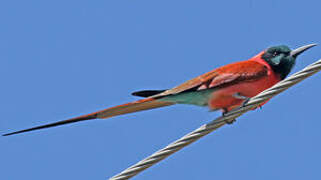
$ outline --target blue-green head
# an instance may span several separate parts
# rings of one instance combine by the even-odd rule
[[[283,45],[275,46],[269,48],[263,53],[262,58],[264,60],[270,65],[274,72],[280,75],[281,79],[284,79],[290,72],[294,66],[298,55],[302,53],[308,49],[314,46],[316,46],[316,44],[308,44],[310,45],[303,46],[294,50],[292,50],[287,46]]]

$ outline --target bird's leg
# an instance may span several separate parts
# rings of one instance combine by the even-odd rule
[[[233,124],[236,120],[237,119],[228,119],[230,120],[225,120],[226,124],[230,124],[229,125]],[[223,108],[223,112],[222,114],[223,118],[228,111],[228,109],[227,108]]]
[[[251,98],[246,96],[240,95],[242,94],[238,92],[238,93],[233,94],[233,96],[234,98],[244,100],[244,102],[242,104],[243,107],[249,100]],[[235,119],[231,119],[229,120],[225,120],[225,121],[227,124],[231,124],[235,122],[237,120]],[[223,111],[222,116],[226,116],[225,115],[228,111],[228,109],[227,108],[223,108]]]
[[[238,93],[233,94],[233,97],[239,99],[240,99],[245,101],[242,103],[243,108],[248,101],[249,101],[250,97],[245,96],[241,95],[242,94],[238,92]]]

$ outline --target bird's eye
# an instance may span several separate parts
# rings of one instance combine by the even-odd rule
[[[274,56],[272,57],[275,57],[279,55],[279,52],[276,51],[275,52],[274,51],[272,55]]]

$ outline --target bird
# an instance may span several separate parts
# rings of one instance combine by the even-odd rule
[[[89,120],[110,118],[116,116],[140,111],[178,104],[187,104],[207,107],[212,111],[221,110],[223,115],[235,108],[242,106],[252,97],[269,88],[280,81],[286,78],[293,68],[297,58],[300,54],[317,44],[310,44],[291,50],[287,45],[279,45],[270,47],[262,51],[250,59],[232,63],[218,68],[185,82],[171,89],[161,90],[146,90],[134,92],[131,94],[142,98],[142,99],[124,104],[112,107],[92,113],[65,120],[59,121],[52,123],[12,132],[2,135],[7,136],[66,124]],[[260,107],[267,102],[266,101],[259,105]],[[230,124],[234,122],[226,122]]]

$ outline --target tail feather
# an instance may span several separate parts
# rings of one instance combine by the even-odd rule
[[[151,98],[148,98],[144,99],[121,105],[106,109],[99,112],[98,111],[97,118],[104,119],[119,115],[131,113],[140,111],[152,109],[165,106],[173,105],[175,103],[171,102],[161,101]]]
[[[97,119],[104,119],[119,115],[131,113],[160,107],[167,106],[175,104],[171,102],[161,101],[151,98],[147,98],[140,100],[121,105],[109,108],[89,114],[73,118],[52,123],[31,128],[13,132],[5,134],[2,136],[7,136],[31,131],[36,130],[48,128],[61,125],[78,122],[81,121]]]

